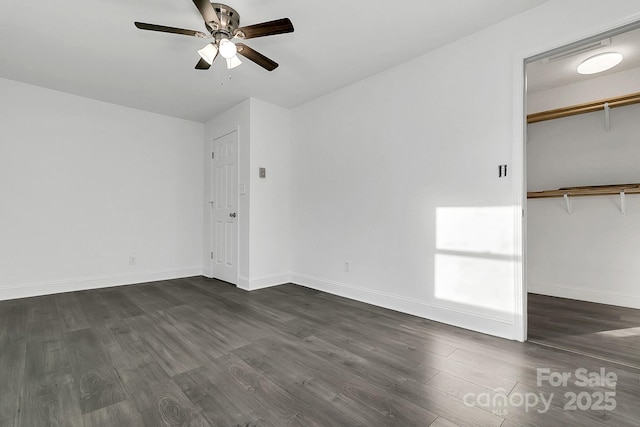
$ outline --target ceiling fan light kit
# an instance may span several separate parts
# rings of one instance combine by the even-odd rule
[[[240,27],[240,16],[237,11],[226,5],[218,3],[212,3],[208,0],[192,0],[201,14],[209,34],[203,32],[140,22],[135,22],[135,26],[140,29],[161,32],[185,35],[200,38],[212,38],[215,40],[197,51],[201,58],[195,68],[199,70],[208,70],[219,54],[226,60],[227,68],[232,69],[243,63],[236,54],[241,55],[267,70],[272,71],[278,67],[277,63],[242,43],[236,43],[232,40],[236,38],[243,40],[293,32],[294,28],[289,18],[285,18],[244,27]]]
[[[236,56],[237,52],[236,45],[231,41],[227,39],[222,39],[219,43],[218,49],[221,56],[226,59],[230,59]]]
[[[227,68],[230,69],[231,69],[235,68],[243,63],[242,62],[237,56],[238,55],[235,55],[231,58],[226,59],[227,64]]]
[[[204,60],[210,65],[212,64],[216,57],[219,51],[217,46],[213,43],[209,43],[203,48],[199,50],[198,49],[198,53],[201,57]]]

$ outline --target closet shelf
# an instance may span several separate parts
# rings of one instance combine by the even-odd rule
[[[620,193],[631,194],[640,194],[640,183],[638,184],[622,184],[610,185],[592,186],[570,187],[562,188],[555,190],[550,190],[535,192],[527,192],[527,198],[540,198],[563,197],[566,195],[571,197],[584,196],[615,195],[619,195]]]
[[[582,104],[530,114],[527,117],[527,123],[533,123],[560,118],[603,110],[608,111],[607,108],[615,108],[640,103],[640,92],[631,94]]]

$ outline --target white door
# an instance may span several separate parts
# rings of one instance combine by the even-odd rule
[[[237,211],[238,147],[237,130],[213,141],[211,149],[212,172],[211,177],[211,199],[210,203],[211,211],[211,261],[210,270],[213,277],[230,283],[237,284],[238,225]]]

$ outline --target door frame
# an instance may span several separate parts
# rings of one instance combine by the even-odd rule
[[[214,277],[213,264],[213,260],[210,254],[215,250],[213,223],[213,211],[209,202],[213,199],[214,186],[213,188],[214,169],[213,164],[214,160],[211,155],[214,150],[214,145],[216,140],[223,138],[234,133],[236,134],[236,187],[233,189],[234,193],[237,216],[236,220],[235,265],[235,280],[231,283],[237,287],[238,286],[240,271],[240,220],[242,213],[240,209],[239,191],[238,187],[240,180],[240,129],[239,126],[234,129],[222,133],[217,136],[211,138],[207,146],[208,181],[209,191],[207,195],[206,206],[209,226],[207,258],[209,262],[209,278],[218,279]]]
[[[527,99],[526,72],[526,64],[547,55],[567,50],[580,44],[634,29],[640,28],[640,13],[602,25],[585,28],[583,32],[574,37],[561,40],[550,45],[542,46],[515,54],[513,64],[513,130],[512,161],[514,165],[513,186],[514,204],[514,229],[515,233],[514,244],[514,339],[523,342],[527,340],[527,277],[527,183],[526,154],[527,132],[526,103]]]

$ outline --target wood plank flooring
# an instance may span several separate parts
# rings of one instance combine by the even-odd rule
[[[218,281],[198,277],[122,287],[0,302],[0,427],[77,426],[91,427],[118,426],[189,426],[210,427],[243,426],[442,426],[640,426],[640,370],[540,345],[508,341],[376,307],[290,284],[248,293]],[[602,368],[617,375],[617,385],[599,384],[584,388],[572,383],[556,388],[547,382],[538,385],[537,368],[547,368],[552,372],[573,372],[580,367],[594,373]],[[615,392],[615,410],[565,410],[567,392],[584,393]],[[527,409],[520,400],[541,394],[551,402],[544,411],[542,404]]]
[[[610,305],[532,294],[528,294],[528,335],[530,341],[563,349],[631,366],[640,369],[640,310]]]

